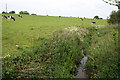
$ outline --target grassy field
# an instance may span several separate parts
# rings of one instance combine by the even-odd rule
[[[118,71],[118,39],[118,26],[114,25],[111,25],[107,24],[107,20],[100,20],[84,19],[82,22],[79,18],[67,17],[61,17],[61,18],[54,16],[47,16],[27,15],[23,15],[22,14],[23,18],[18,18],[16,13],[13,16],[15,17],[16,21],[11,21],[4,19],[2,21],[2,42],[3,56],[8,55],[8,56],[2,59],[2,72],[3,78],[8,78],[8,79],[16,77],[17,79],[30,78],[76,78],[77,68],[80,63],[80,61],[84,55],[85,53],[88,58],[86,65],[86,71],[89,78],[119,78]],[[40,29],[40,37],[38,40],[39,27]],[[96,22],[96,24],[91,24],[92,20]],[[83,53],[80,51],[84,48],[85,49]],[[12,14],[5,14],[7,15],[11,15]],[[18,44],[18,47],[15,45]]]
[[[60,17],[46,16],[29,15],[23,15],[22,14],[23,18],[19,18],[16,14],[12,16],[16,17],[14,18],[16,19],[15,23],[14,21],[10,21],[5,19],[2,20],[2,41],[3,47],[2,45],[3,50],[2,55],[4,56],[8,54],[11,55],[11,54],[15,54],[19,53],[19,51],[16,46],[16,44],[19,44],[20,45],[22,49],[30,48],[33,44],[33,40],[38,38],[39,28],[40,26],[40,37],[43,38],[49,38],[53,32],[63,29],[67,27],[77,26],[84,27],[92,27],[91,22],[94,21],[97,23],[94,25],[107,25],[107,24],[106,20],[98,20],[86,19],[83,21],[82,21],[78,18],[67,17],[63,17],[59,18]],[[11,14],[7,14],[7,16],[9,15],[13,15]],[[21,49],[20,50],[21,52]]]

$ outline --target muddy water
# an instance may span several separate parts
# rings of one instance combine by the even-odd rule
[[[85,55],[80,62],[80,64],[77,71],[78,71],[77,76],[76,74],[76,78],[88,78],[88,77],[85,71],[86,70],[85,66],[87,59],[87,57]]]

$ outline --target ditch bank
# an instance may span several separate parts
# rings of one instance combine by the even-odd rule
[[[48,40],[49,39],[42,39],[36,40],[35,45],[31,50],[27,50],[25,51],[20,55],[16,57],[10,56],[10,58],[7,58],[3,59],[3,78],[12,78],[17,77],[21,78],[21,77],[36,78],[89,78],[92,76],[91,73],[96,74],[92,72],[94,68],[97,67],[95,70],[99,70],[97,65],[99,65],[98,61],[99,62],[101,57],[96,56],[98,55],[91,54],[91,52],[96,51],[97,47],[95,50],[94,48],[96,45],[92,43],[96,43],[97,39],[105,34],[109,33],[108,29],[105,29],[108,31],[100,30],[103,32],[98,31],[98,29],[92,28],[91,29],[87,28],[75,27],[70,27],[72,28],[67,28],[58,32],[54,33],[53,37]],[[106,39],[106,37],[103,37],[101,41],[101,45],[104,38]],[[30,67],[32,70],[33,71],[27,71]],[[108,56],[106,55],[103,56],[98,54],[100,56],[104,57]],[[107,41],[110,41],[110,39],[107,39]],[[104,43],[102,47],[106,46],[104,45]],[[91,41],[96,40],[93,42]],[[100,49],[99,52],[100,54]],[[22,71],[21,73],[19,72]],[[21,74],[20,76],[18,75]],[[84,48],[84,52],[83,50]],[[91,51],[89,51],[90,49]],[[113,59],[112,57],[111,59]],[[114,59],[116,59],[115,57]],[[104,60],[103,58],[102,60]],[[115,36],[115,33],[114,34]],[[39,66],[41,67],[38,67]]]

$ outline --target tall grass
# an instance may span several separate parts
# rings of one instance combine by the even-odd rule
[[[93,60],[89,58],[88,62],[87,63],[87,67],[90,69],[88,70],[89,72],[88,74],[92,75],[91,78],[114,78],[112,79],[117,78],[119,78],[118,69],[118,63],[119,65],[118,58],[118,33],[117,29],[114,29],[114,27],[108,26],[109,27],[102,28],[96,31],[95,32],[92,36],[91,42],[91,46],[89,48],[88,56],[89,55],[95,60]],[[91,70],[92,68],[92,72]]]

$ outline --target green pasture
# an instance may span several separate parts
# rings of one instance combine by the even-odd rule
[[[40,27],[40,37],[43,38],[47,38],[51,37],[51,34],[56,31],[58,31],[67,27],[77,26],[84,27],[91,27],[97,25],[107,25],[107,21],[105,20],[96,20],[88,19],[84,19],[84,21],[82,21],[78,18],[72,17],[63,17],[59,18],[58,16],[48,16],[32,15],[23,15],[22,14],[23,18],[20,18],[16,15],[18,14],[3,14],[8,16],[10,15],[14,16],[16,20],[15,21],[9,20],[7,20],[3,18],[2,21],[2,56],[4,56],[8,54],[17,54],[21,51],[27,48],[31,48],[31,46],[35,43],[33,43],[38,37],[39,29]],[[18,45],[22,48],[21,49],[17,49],[16,44],[20,44]],[[97,23],[93,25],[92,26],[91,22],[94,21]]]

